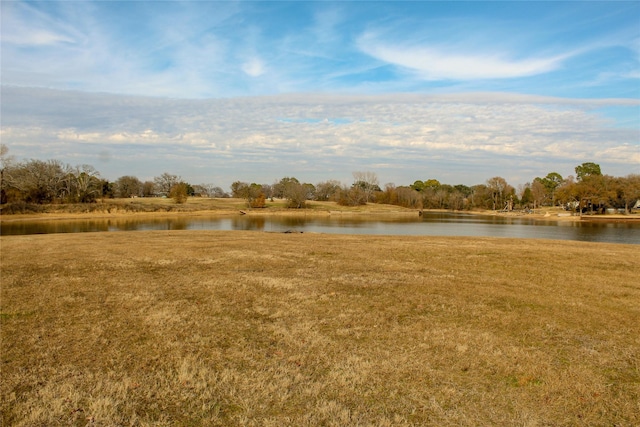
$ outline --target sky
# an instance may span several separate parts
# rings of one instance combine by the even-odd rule
[[[311,184],[333,179],[350,184],[356,171],[376,172],[381,184],[405,185],[433,178],[444,183],[474,185],[500,175],[515,187],[554,171],[569,176],[583,162],[600,163],[603,173],[618,176],[640,173],[640,1],[536,2],[332,1],[204,1],[182,2],[160,1],[60,1],[28,2],[0,1],[1,96],[0,137],[15,159],[56,159],[72,165],[91,164],[109,181],[128,174],[147,180],[168,171],[193,184],[210,183],[227,189],[234,180],[269,184],[289,175]]]

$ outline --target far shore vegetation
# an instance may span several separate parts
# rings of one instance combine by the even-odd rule
[[[237,198],[244,200],[244,209],[261,209],[278,205],[284,200],[284,209],[307,209],[316,205],[311,202],[333,202],[341,206],[355,207],[373,203],[392,205],[410,209],[434,209],[464,211],[490,210],[507,212],[520,211],[525,212],[546,207],[552,208],[559,207],[576,214],[632,213],[640,207],[640,175],[632,174],[622,177],[615,177],[603,174],[598,164],[590,162],[575,166],[575,176],[563,177],[556,172],[550,172],[544,177],[534,177],[531,182],[515,187],[499,176],[491,177],[484,183],[471,186],[442,183],[436,179],[418,180],[408,185],[380,184],[375,172],[353,172],[353,182],[348,185],[332,179],[314,184],[301,182],[296,177],[284,177],[270,184],[234,181],[229,192],[213,184],[194,184],[186,182],[179,176],[165,172],[150,181],[143,182],[133,175],[121,177],[112,182],[102,178],[99,172],[91,165],[70,166],[56,160],[32,160],[17,162],[8,154],[8,148],[2,144],[0,151],[0,211],[3,215],[37,213],[65,210],[91,212],[112,209],[107,205],[114,199],[168,198],[178,205],[182,205],[192,198],[212,199]],[[155,205],[148,203],[132,203],[126,207],[116,206],[133,212],[146,211]],[[87,206],[101,201],[102,206]],[[188,210],[174,207],[173,211]]]
[[[638,426],[640,420],[640,263],[635,245],[520,239],[405,236],[363,236],[201,230],[1,236],[0,332],[1,336],[0,424],[8,426],[430,426],[516,425],[521,426]]]

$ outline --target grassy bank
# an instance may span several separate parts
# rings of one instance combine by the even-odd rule
[[[348,425],[475,425],[607,425],[630,426],[640,425],[640,264],[636,246],[535,240],[285,234],[250,232],[184,231],[172,232],[92,233],[1,237],[1,310],[2,356],[1,397],[2,425],[149,425],[343,426]]]
[[[31,221],[36,220],[117,218],[146,216],[205,215],[237,215],[241,212],[250,215],[326,215],[339,213],[346,214],[392,214],[418,215],[418,210],[405,208],[393,205],[375,204],[370,204],[363,206],[341,206],[334,202],[310,201],[305,209],[287,209],[285,200],[268,201],[265,208],[255,209],[248,208],[245,199],[223,198],[219,199],[199,198],[189,198],[185,204],[176,204],[172,199],[164,198],[139,198],[137,199],[109,199],[95,203],[87,204],[16,205],[6,205],[2,207],[0,222],[7,221]]]
[[[116,214],[139,213],[189,213],[206,212],[235,213],[242,211],[249,213],[292,212],[329,212],[333,211],[344,212],[375,212],[404,211],[417,212],[417,210],[405,208],[398,206],[372,203],[360,206],[340,206],[336,202],[312,201],[307,201],[307,207],[303,209],[293,209],[287,208],[287,201],[280,199],[266,202],[265,208],[248,208],[246,200],[234,198],[209,198],[189,197],[185,203],[179,204],[169,198],[145,198],[107,199],[93,203],[35,205],[22,203],[2,206],[2,214],[7,217],[18,215],[59,214]]]
[[[265,209],[248,209],[245,199],[223,198],[206,198],[190,197],[185,204],[178,204],[168,198],[107,199],[92,204],[62,204],[40,205],[14,204],[0,206],[0,222],[11,221],[22,221],[92,219],[101,219],[134,218],[144,216],[161,217],[187,215],[191,216],[204,215],[238,215],[241,211],[249,215],[331,215],[342,214],[385,215],[390,214],[417,215],[420,210],[391,205],[371,203],[360,206],[340,206],[336,202],[320,201],[309,201],[305,209],[288,209],[284,200],[267,201]],[[561,208],[557,207],[552,208],[546,207],[525,213],[520,211],[509,212],[489,211],[463,211],[467,213],[552,221],[609,221],[640,222],[640,216],[636,213],[628,215],[598,215],[572,216]],[[445,213],[450,211],[438,210]]]
[[[246,202],[241,199],[224,198],[220,199],[208,198],[193,198],[188,198],[186,203],[178,204],[171,198],[142,198],[108,199],[100,200],[94,203],[60,204],[48,204],[40,205],[21,203],[10,204],[2,206],[2,215],[6,217],[12,217],[16,215],[22,215],[33,216],[38,215],[87,214],[102,215],[109,214],[113,215],[120,214],[147,213],[190,213],[202,211],[236,212],[240,209],[246,208]]]

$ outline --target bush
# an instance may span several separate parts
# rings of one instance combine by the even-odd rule
[[[188,184],[181,182],[172,186],[169,193],[169,197],[173,199],[176,203],[180,204],[184,204],[187,200],[189,191]]]
[[[256,197],[252,199],[251,199],[249,203],[251,208],[265,208],[266,206],[266,199],[265,194],[261,193]]]

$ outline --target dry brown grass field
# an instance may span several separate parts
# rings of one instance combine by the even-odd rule
[[[366,213],[412,212],[417,214],[417,210],[392,205],[378,204],[369,204],[362,206],[340,206],[336,202],[320,201],[308,201],[306,209],[288,209],[286,200],[278,199],[266,201],[266,207],[261,209],[248,209],[246,200],[235,198],[209,198],[191,197],[183,204],[178,204],[170,198],[145,198],[107,199],[88,204],[64,204],[32,205],[24,206],[19,204],[15,209],[10,206],[4,206],[1,212],[0,221],[25,220],[32,220],[39,217],[52,219],[63,218],[104,217],[145,215],[210,214],[237,214],[241,210],[250,214],[327,214],[331,212]],[[20,212],[21,206],[27,212]]]
[[[156,231],[15,236],[1,237],[1,409],[3,426],[411,426],[467,426],[490,425],[541,426],[639,426],[640,420],[640,256],[636,245],[599,244],[558,241],[470,238],[354,236],[223,231]]]

